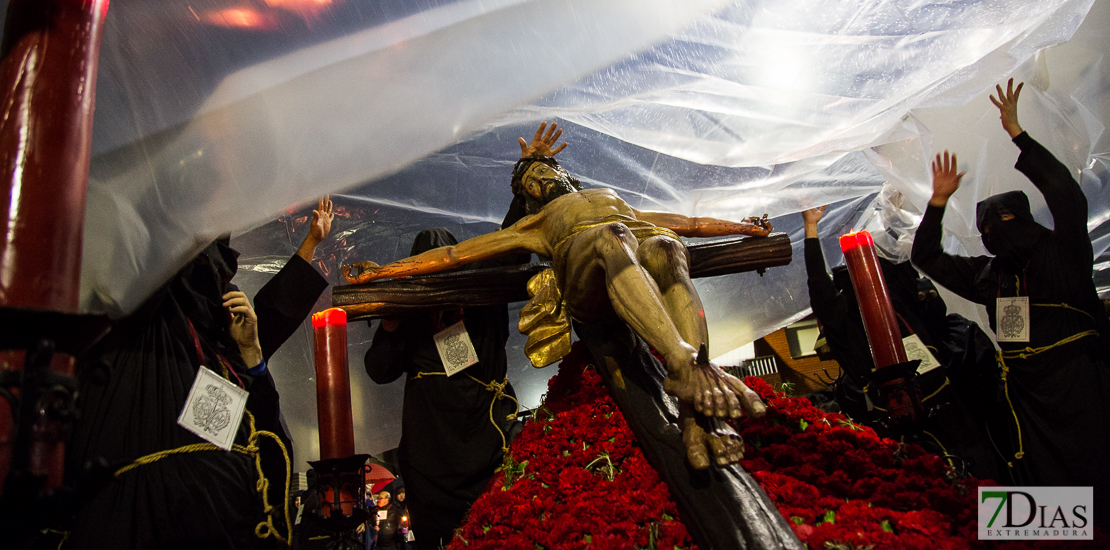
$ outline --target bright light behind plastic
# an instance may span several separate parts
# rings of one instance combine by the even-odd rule
[[[231,8],[205,14],[202,19],[209,24],[223,27],[256,30],[265,30],[275,28],[276,20],[272,15],[263,13],[251,8]]]

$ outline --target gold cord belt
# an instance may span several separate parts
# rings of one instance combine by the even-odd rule
[[[1006,363],[1006,359],[1019,359],[1023,360],[1030,357],[1073,342],[1089,336],[1100,336],[1096,330],[1088,330],[1064,338],[1055,343],[1035,348],[1027,347],[1019,350],[1003,351],[997,351],[996,356],[1001,368],[1001,377],[1007,402],[1014,420],[1017,431],[1019,448],[1014,456],[1014,460],[1021,460],[1024,455],[1022,433],[1019,421],[1010,396],[1008,385],[1008,376],[1010,369]],[[1035,304],[1033,305],[1063,307],[1084,313],[1083,311],[1064,304]],[[1014,463],[1007,460],[1007,466],[1012,468]]]
[[[291,541],[292,531],[287,497],[283,507],[287,530],[286,537],[282,537],[274,525],[273,519],[274,507],[269,503],[268,490],[270,482],[264,475],[261,465],[261,455],[258,443],[261,436],[268,437],[277,443],[283,454],[286,469],[285,482],[285,495],[289,494],[291,463],[288,452],[280,438],[274,433],[263,430],[256,430],[254,417],[249,411],[243,410],[249,421],[250,434],[247,445],[234,444],[231,451],[253,457],[258,477],[256,488],[262,495],[264,512],[267,516],[266,520],[257,524],[254,531],[256,536],[261,539],[271,536],[287,544]],[[173,449],[160,451],[143,456],[117,470],[113,475],[118,477],[141,466],[151,464],[169,456],[196,452],[223,451],[220,447],[207,442],[187,445]]]
[[[519,411],[519,401],[511,395],[504,392],[509,383],[507,375],[502,382],[492,381],[487,383],[482,381],[468,373],[463,373],[472,380],[480,385],[486,390],[494,394],[491,400],[489,410],[489,418],[491,423],[498,432],[502,440],[502,449],[506,454],[509,450],[506,435],[495,420],[493,414],[493,409],[496,402],[504,398],[511,399],[515,405],[515,411],[505,418],[509,421],[515,420]],[[445,372],[419,372],[411,380],[417,380],[427,376],[447,376]]]

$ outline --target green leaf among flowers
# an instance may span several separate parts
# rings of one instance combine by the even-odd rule
[[[598,468],[605,476],[608,481],[613,481],[620,471],[613,463],[608,453],[603,451],[592,461],[585,466],[584,469],[589,470],[600,462],[604,461],[605,465],[600,465]]]
[[[528,461],[516,462],[513,458],[511,453],[506,453],[504,462],[501,469],[502,469],[505,477],[505,481],[502,487],[503,491],[507,490],[512,487],[513,483],[518,479],[523,477]]]
[[[660,523],[653,522],[648,525],[648,546],[641,550],[658,550],[658,545]]]
[[[894,533],[894,529],[892,525],[889,521],[890,520],[884,520],[881,522],[881,526],[883,530],[890,533]]]
[[[794,524],[799,525],[803,525],[804,523],[804,519],[798,516],[791,516],[790,519]]]
[[[810,424],[803,419],[802,418],[799,422],[800,430],[801,432],[805,432],[805,431],[809,425]]]
[[[841,419],[837,421],[841,427],[848,427],[854,431],[858,431],[862,430],[862,427],[856,424],[850,419],[844,420],[846,419]]]
[[[845,543],[829,541],[825,541],[824,550],[874,550],[874,546],[872,545],[857,546],[851,543]]]
[[[825,514],[823,518],[823,523],[835,524],[836,515],[834,511],[828,510]]]

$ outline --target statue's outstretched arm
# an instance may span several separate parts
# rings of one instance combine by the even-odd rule
[[[709,237],[735,235],[765,236],[771,232],[773,228],[767,221],[766,216],[762,218],[753,217],[737,222],[705,217],[690,217],[679,214],[663,212],[639,211],[634,210],[635,214],[638,219],[660,227],[671,229],[678,235],[688,237]]]
[[[405,259],[382,266],[366,261],[342,266],[343,277],[351,284],[361,284],[380,279],[421,275],[443,271],[471,263],[494,258],[510,253],[523,251],[545,253],[538,226],[535,222],[538,215],[526,217],[511,227],[466,240],[456,245],[437,248]]]

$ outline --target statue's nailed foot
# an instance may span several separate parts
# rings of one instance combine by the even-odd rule
[[[721,467],[740,462],[743,457],[744,447],[742,439],[734,429],[723,420],[704,416],[695,412],[689,404],[680,404],[679,420],[683,441],[687,454],[687,459],[692,467],[699,470],[706,470],[713,463]]]
[[[696,412],[708,417],[729,418],[738,418],[744,413],[757,418],[763,416],[766,409],[758,395],[739,380],[708,361],[706,346],[703,344],[696,357],[691,356],[676,360],[667,357],[667,376],[664,382],[664,390],[678,399],[682,403],[690,404]]]

